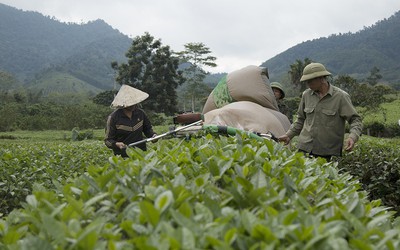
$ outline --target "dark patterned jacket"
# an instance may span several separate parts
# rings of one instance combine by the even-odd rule
[[[115,155],[122,155],[123,157],[127,157],[126,151],[125,149],[121,150],[116,146],[116,142],[122,142],[127,145],[144,139],[143,134],[148,138],[152,137],[155,134],[152,128],[152,126],[148,118],[145,113],[142,109],[135,109],[132,114],[132,118],[131,119],[123,113],[123,109],[118,109],[109,115],[107,122],[105,144],[108,148],[112,149]],[[135,146],[145,151],[147,149],[145,143]]]

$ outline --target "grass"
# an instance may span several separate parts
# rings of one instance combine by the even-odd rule
[[[71,139],[71,135],[72,133],[71,131],[59,130],[47,130],[45,131],[18,131],[4,132],[0,132],[0,139],[3,140],[9,139],[18,140],[43,141],[44,140],[51,141],[66,140]]]
[[[72,136],[72,130],[56,130],[34,131],[25,131],[17,130],[19,131],[4,132],[0,132],[0,141],[12,140],[15,141],[28,141],[26,140],[33,141],[67,141],[71,140]],[[84,131],[93,131],[94,136],[93,140],[103,140],[105,136],[105,129],[94,129],[92,130],[81,130]],[[155,126],[154,131],[159,134],[163,133],[168,132],[168,126]]]
[[[388,103],[384,103],[380,105],[381,109],[375,112],[371,113],[367,113],[363,118],[363,122],[366,123],[379,122],[385,124],[398,124],[400,117],[399,111],[400,105],[400,99],[397,99],[392,102]]]

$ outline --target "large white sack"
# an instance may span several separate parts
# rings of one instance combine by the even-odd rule
[[[221,108],[212,110],[204,114],[204,124],[228,126],[233,127],[247,131],[263,133],[272,132],[276,137],[283,135],[289,128],[291,124],[288,118],[283,114],[278,111],[266,108],[256,103],[248,101],[241,101],[235,102],[226,105]]]
[[[214,109],[221,108],[227,104],[239,101],[250,101],[274,110],[279,110],[276,100],[268,79],[267,69],[252,65],[250,65],[241,69],[233,71],[222,78],[209,96],[203,108],[202,114],[204,114]]]

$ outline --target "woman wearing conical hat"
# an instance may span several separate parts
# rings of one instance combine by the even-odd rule
[[[122,86],[112,102],[111,107],[117,109],[109,115],[107,122],[105,143],[108,148],[112,149],[115,155],[120,155],[124,157],[129,157],[126,153],[127,145],[138,141],[143,140],[143,134],[148,138],[155,136],[157,134],[153,131],[151,123],[144,111],[139,108],[137,104],[147,99],[149,95],[142,91],[127,85],[122,85]],[[143,150],[147,150],[145,142],[141,144],[137,145],[137,147]]]

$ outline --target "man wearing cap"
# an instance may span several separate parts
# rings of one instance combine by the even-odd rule
[[[322,157],[329,161],[332,156],[341,156],[344,145],[346,151],[351,151],[360,136],[362,132],[362,120],[353,106],[349,95],[344,91],[337,87],[331,85],[326,77],[331,75],[321,63],[311,63],[304,68],[301,80],[306,82],[309,88],[303,92],[300,104],[297,112],[298,118],[292,125],[285,135],[278,138],[280,140],[288,144],[293,137],[299,135],[297,147],[301,151],[313,156]],[[345,145],[344,144],[345,125],[346,120],[349,124],[349,135]]]
[[[285,104],[283,100],[285,96],[285,93],[282,86],[279,82],[273,82],[270,84],[275,96],[278,106],[280,112],[288,117],[288,118],[292,123],[292,116],[290,112],[289,107]]]
[[[143,110],[137,107],[137,104],[148,98],[148,94],[128,85],[122,85],[119,91],[115,97],[111,105],[112,108],[116,108],[116,110],[109,115],[107,122],[105,144],[108,148],[112,149],[115,155],[120,155],[123,157],[128,157],[126,150],[127,145],[137,141],[143,140],[143,134],[148,138],[156,136],[156,133],[153,131],[151,123]],[[145,143],[137,145],[137,147],[143,150],[147,149]]]

